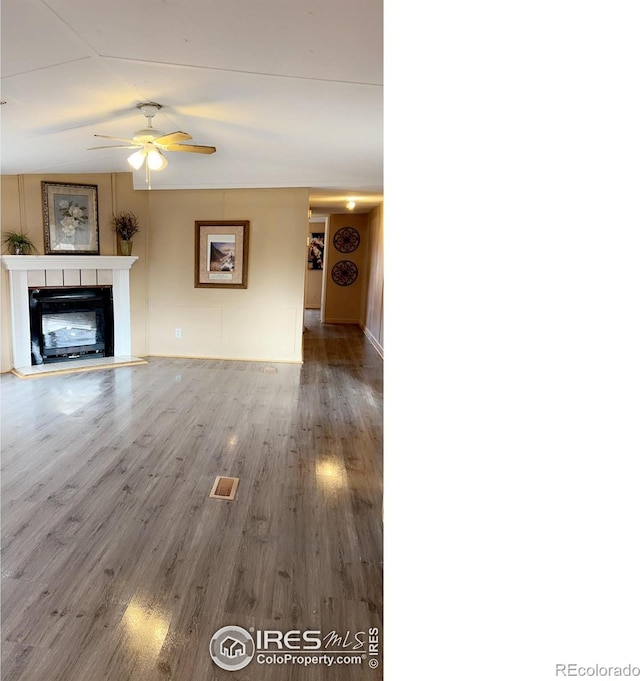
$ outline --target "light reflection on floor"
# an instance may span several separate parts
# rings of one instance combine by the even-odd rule
[[[344,467],[336,458],[320,460],[316,463],[316,481],[327,491],[337,491],[345,487],[347,483]]]
[[[161,650],[170,626],[170,617],[162,611],[145,604],[142,599],[134,597],[127,608],[122,619],[127,641],[134,652],[146,659],[151,660],[157,658]]]

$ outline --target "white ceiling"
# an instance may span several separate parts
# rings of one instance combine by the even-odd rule
[[[169,167],[152,175],[152,189],[216,188],[309,187],[313,213],[344,212],[347,197],[354,197],[361,212],[381,203],[383,186],[383,0],[1,0],[1,67],[1,174],[129,172],[126,149],[87,150],[109,142],[93,134],[129,138],[148,123],[136,106],[145,100],[163,105],[152,125],[165,133],[181,130],[193,136],[190,143],[217,147],[215,155],[167,152]],[[145,189],[144,172],[134,173],[134,187]]]

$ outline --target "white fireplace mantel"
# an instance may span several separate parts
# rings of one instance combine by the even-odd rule
[[[29,288],[49,286],[65,287],[108,285],[112,286],[114,317],[114,356],[131,356],[131,332],[129,270],[138,259],[137,256],[113,256],[53,255],[49,256],[5,255],[2,259],[2,265],[9,271],[11,305],[13,359],[13,368],[18,369],[31,366],[31,340],[29,310]]]
[[[48,255],[3,255],[2,260],[3,265],[10,271],[60,270],[129,270],[138,258],[137,256],[112,256]]]

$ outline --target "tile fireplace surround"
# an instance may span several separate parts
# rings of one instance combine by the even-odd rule
[[[143,359],[131,356],[131,332],[129,271],[138,258],[134,256],[42,256],[4,255],[1,263],[9,271],[12,331],[13,373],[22,377],[31,377],[53,372],[103,368],[126,364],[147,363]],[[63,287],[95,286],[112,285],[114,320],[114,357],[109,357],[65,362],[52,365],[31,366],[31,339],[29,315],[29,288],[46,286]]]

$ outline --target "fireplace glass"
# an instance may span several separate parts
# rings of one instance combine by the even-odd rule
[[[45,351],[56,348],[70,348],[78,346],[95,345],[100,342],[98,338],[98,325],[96,312],[74,312],[54,314],[43,314],[42,319],[43,339]]]

